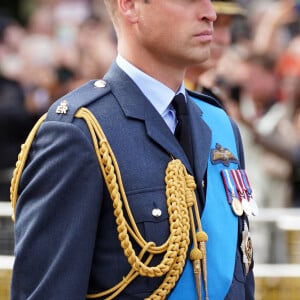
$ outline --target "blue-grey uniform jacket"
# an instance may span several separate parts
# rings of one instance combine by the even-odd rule
[[[17,204],[15,230],[15,261],[11,289],[11,300],[80,300],[85,299],[87,293],[96,293],[112,287],[124,277],[130,268],[117,236],[116,225],[111,199],[107,191],[87,126],[84,121],[74,117],[75,111],[82,106],[87,107],[94,114],[101,125],[117,159],[127,197],[135,220],[145,240],[152,241],[159,245],[165,242],[169,234],[164,178],[166,166],[172,157],[179,158],[196,180],[201,212],[205,203],[205,188],[202,183],[206,176],[206,169],[210,150],[211,130],[200,117],[202,111],[188,98],[188,109],[191,120],[191,131],[194,153],[202,153],[194,157],[193,170],[186,156],[178,142],[162,118],[129,77],[114,63],[103,80],[108,84],[104,87],[96,87],[92,81],[60,99],[50,108],[47,119],[41,126],[33,143],[19,186],[19,196]],[[241,217],[238,223],[239,236],[236,251],[235,271],[231,286],[225,299],[236,300],[253,299],[254,285],[252,266],[246,277],[240,248],[242,225],[245,217]],[[164,278],[137,277],[116,299],[124,300],[144,299],[158,287]],[[240,168],[244,168],[243,150],[237,126],[232,122],[238,150]],[[68,111],[65,115],[55,113],[63,98],[68,104]],[[212,98],[194,94],[193,96],[217,106]],[[157,208],[163,213],[159,215],[151,213]]]

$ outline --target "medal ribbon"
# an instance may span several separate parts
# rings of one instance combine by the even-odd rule
[[[244,194],[245,192],[242,187],[240,183],[239,179],[237,175],[237,171],[239,170],[231,170],[230,172],[233,178],[235,185],[236,186],[240,201],[241,200],[243,199],[245,195]]]
[[[245,185],[246,190],[248,195],[248,198],[252,198],[252,190],[249,182],[248,177],[245,171],[246,170],[240,170],[243,180],[243,181]]]
[[[236,190],[233,185],[232,182],[231,176],[229,170],[225,169],[226,170],[222,170],[221,173],[223,179],[227,194],[228,202],[230,205],[232,201],[232,198],[237,196],[237,194]]]
[[[239,182],[241,185],[243,192],[244,198],[248,200],[249,202],[250,195],[248,193],[247,187],[245,185],[241,172],[241,170],[236,170],[237,175]]]
[[[258,207],[255,200],[253,198],[253,192],[249,182],[247,174],[245,170],[241,170],[241,175],[243,179],[243,183],[244,182],[247,194],[251,209],[252,215],[258,215]]]

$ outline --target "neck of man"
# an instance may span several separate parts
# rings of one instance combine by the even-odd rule
[[[139,47],[137,52],[132,49],[127,48],[129,47],[123,47],[119,45],[118,50],[119,54],[136,67],[145,73],[159,81],[171,89],[175,92],[178,90],[184,79],[185,71],[184,65],[182,66],[170,63],[167,58],[159,57],[159,58],[152,53],[147,52]]]

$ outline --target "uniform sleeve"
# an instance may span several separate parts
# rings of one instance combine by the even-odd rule
[[[101,197],[103,189],[103,182],[100,170],[90,138],[79,127],[72,124],[59,122],[47,122],[42,125],[32,146],[28,163],[23,173],[19,189],[19,197],[17,205],[15,229],[15,260],[11,288],[11,300],[18,300],[29,299],[34,300],[48,300],[85,299],[89,279],[99,215],[101,207]]]

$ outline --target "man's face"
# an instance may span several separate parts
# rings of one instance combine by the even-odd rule
[[[150,56],[164,64],[182,66],[186,67],[192,64],[200,63],[208,59],[210,55],[210,47],[213,31],[213,23],[216,19],[216,15],[209,0],[150,0],[146,2],[143,0],[136,1],[138,17],[138,21],[135,28],[136,37],[141,47],[141,51],[146,51]]]

